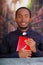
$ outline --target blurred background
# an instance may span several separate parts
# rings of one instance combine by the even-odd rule
[[[1,43],[4,36],[8,33],[16,30],[17,29],[17,25],[15,21],[15,12],[18,8],[23,6],[29,8],[31,11],[32,16],[31,19],[30,27],[34,30],[41,34],[42,36],[43,34],[43,0],[0,0],[0,43]]]

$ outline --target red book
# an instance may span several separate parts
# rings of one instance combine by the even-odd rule
[[[30,50],[30,46],[28,46],[25,42],[25,40],[31,39],[24,36],[19,36],[18,44],[17,47],[16,51],[20,51],[23,47],[25,50]]]

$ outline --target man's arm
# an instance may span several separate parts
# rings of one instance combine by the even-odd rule
[[[15,50],[12,54],[11,51],[9,44],[9,37],[7,35],[3,40],[1,44],[0,45],[0,58],[19,58],[18,52],[15,52]]]
[[[32,53],[33,51],[34,56],[39,57],[43,57],[43,38],[41,37],[39,44],[41,46],[36,45],[36,42],[32,39],[26,41],[27,45],[29,45],[31,49]]]
[[[36,45],[36,49],[37,47],[36,51],[37,49],[36,53],[33,54],[38,57],[43,57],[43,36],[40,35],[39,39],[40,37],[39,42],[38,44],[40,45]]]

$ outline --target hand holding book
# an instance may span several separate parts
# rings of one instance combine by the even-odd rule
[[[24,41],[31,39],[24,36],[20,36],[18,41],[17,50],[15,51],[20,51],[21,49],[30,50],[30,46],[26,44],[26,42]]]
[[[24,36],[20,36],[18,42],[17,48],[16,51],[18,51],[19,57],[22,58],[27,58],[31,57],[32,53],[29,45],[26,44],[26,41],[31,39]]]

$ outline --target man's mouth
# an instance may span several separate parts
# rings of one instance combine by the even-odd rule
[[[26,23],[21,23],[21,25],[26,25]]]

